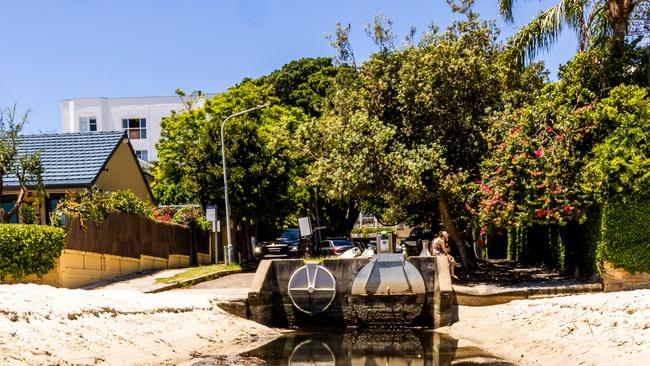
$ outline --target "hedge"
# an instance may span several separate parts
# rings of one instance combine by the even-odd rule
[[[351,231],[351,233],[356,234],[365,234],[380,233],[385,231],[388,232],[396,233],[397,232],[396,228],[392,227],[383,227],[373,228],[365,227],[363,228],[356,228]]]
[[[20,279],[33,274],[42,276],[55,268],[57,259],[61,255],[64,244],[65,233],[63,229],[54,227],[35,225],[0,224],[0,279],[10,276],[15,279]]]
[[[610,200],[603,206],[602,215],[601,241],[598,250],[598,260],[608,262],[616,267],[621,268],[629,272],[650,272],[650,200],[639,197],[627,199],[619,198]]]

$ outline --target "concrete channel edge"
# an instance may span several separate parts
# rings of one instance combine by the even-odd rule
[[[170,284],[162,287],[147,291],[144,293],[157,293],[188,286],[194,285],[203,282],[209,281],[223,277],[228,275],[241,273],[244,271],[240,269],[236,269],[232,270],[223,270],[214,272],[204,275]]]
[[[603,285],[600,283],[590,283],[584,284],[543,287],[519,288],[509,288],[486,291],[472,289],[471,287],[459,286],[453,286],[454,301],[454,305],[473,306],[489,306],[507,303],[514,300],[537,299],[559,296],[603,292]]]

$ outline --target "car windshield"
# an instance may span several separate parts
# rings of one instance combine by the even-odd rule
[[[432,237],[433,235],[432,231],[428,229],[414,229],[409,235],[409,237],[416,238],[425,238]]]
[[[280,234],[280,238],[292,240],[295,240],[299,238],[299,230],[297,229],[289,229],[287,230],[286,230]]]
[[[334,245],[337,246],[353,246],[353,243],[349,242],[350,241],[338,240],[333,240]]]

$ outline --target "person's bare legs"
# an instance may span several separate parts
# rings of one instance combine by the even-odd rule
[[[447,255],[447,258],[449,262],[450,272],[451,277],[454,279],[458,279],[458,278],[455,274],[455,270],[456,262],[452,255]]]

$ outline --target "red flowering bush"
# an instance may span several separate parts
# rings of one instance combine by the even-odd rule
[[[517,227],[530,224],[563,224],[572,220],[580,219],[593,200],[585,195],[580,185],[580,172],[591,149],[587,140],[593,139],[589,115],[592,109],[590,104],[576,110],[559,104],[553,97],[558,87],[552,83],[543,95],[533,104],[527,107],[502,113],[494,117],[491,129],[487,134],[490,151],[482,166],[482,179],[476,183],[477,196],[476,211],[482,227]]]
[[[649,155],[646,145],[633,144],[622,149],[607,149],[611,141],[644,141],[648,136],[638,132],[638,139],[632,132],[642,130],[629,128],[619,139],[617,133],[623,129],[628,121],[647,121],[642,117],[648,104],[648,91],[637,87],[621,86],[613,89],[610,97],[578,106],[567,104],[561,97],[561,84],[550,84],[543,95],[532,105],[516,110],[507,111],[493,117],[493,122],[487,136],[490,152],[482,164],[481,179],[475,183],[474,212],[478,217],[483,228],[517,227],[531,224],[550,225],[582,220],[587,209],[595,203],[604,201],[605,196],[613,192],[640,192],[650,184],[632,184],[644,180],[649,160],[642,161],[639,157]],[[616,154],[621,155],[625,151],[629,152],[624,159],[617,160]],[[648,122],[634,122],[638,126],[645,126]]]
[[[206,221],[204,209],[197,205],[181,205],[177,206],[160,206],[154,210],[153,217],[156,221],[173,223],[182,225],[198,227],[205,231],[210,230],[210,224]]]
[[[173,217],[177,210],[177,208],[173,206],[162,206],[153,210],[153,216],[154,220],[161,222],[173,222]]]

